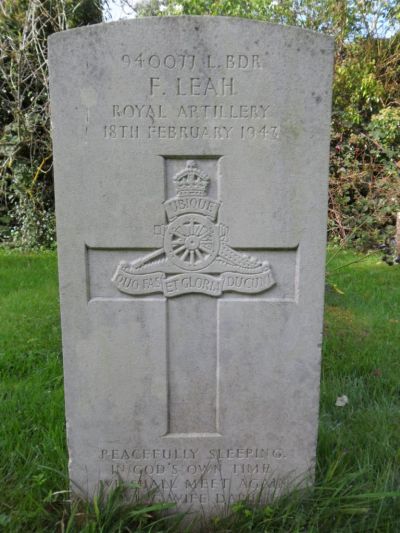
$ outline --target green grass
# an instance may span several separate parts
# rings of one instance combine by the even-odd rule
[[[234,505],[231,515],[204,526],[204,531],[306,532],[400,532],[400,500],[398,491],[400,483],[400,267],[390,267],[380,262],[377,256],[362,258],[351,251],[332,254],[328,267],[330,288],[327,292],[317,478],[314,490],[297,490],[271,505],[254,508],[244,503]],[[2,251],[0,258],[0,531],[79,531],[108,533],[114,531],[176,531],[178,518],[159,521],[160,513],[137,503],[127,509],[118,491],[112,501],[70,505],[67,476],[67,455],[65,442],[61,350],[55,253],[28,254]],[[335,407],[336,397],[347,394],[350,402],[344,407]]]

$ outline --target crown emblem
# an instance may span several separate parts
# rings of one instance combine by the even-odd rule
[[[173,180],[176,186],[177,194],[182,197],[199,196],[205,196],[206,194],[210,179],[207,174],[199,169],[194,161],[188,160],[185,169],[176,174]]]

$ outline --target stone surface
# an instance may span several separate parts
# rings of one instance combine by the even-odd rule
[[[156,487],[156,498],[179,501],[180,508],[216,512],[235,499],[280,491],[294,479],[312,477],[317,434],[327,201],[327,180],[333,44],[331,38],[303,30],[240,19],[197,17],[177,17],[123,21],[64,32],[50,37],[51,94],[67,423],[71,478],[75,492],[91,496],[102,479],[108,487],[120,479],[139,482],[144,490]]]

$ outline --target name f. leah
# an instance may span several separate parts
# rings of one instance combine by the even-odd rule
[[[237,94],[236,82],[232,77],[210,78],[212,77],[204,78],[197,77],[183,78],[177,78],[174,87],[176,97],[177,96],[214,96],[218,97],[227,96],[233,96]],[[150,96],[166,96],[166,89],[162,84],[160,77],[150,77]]]

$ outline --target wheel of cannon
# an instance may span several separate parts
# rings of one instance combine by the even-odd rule
[[[200,270],[209,265],[217,256],[219,249],[219,229],[212,222],[202,215],[188,214],[179,217],[167,226],[164,238],[164,248],[167,255],[171,262],[182,269],[193,271]]]

